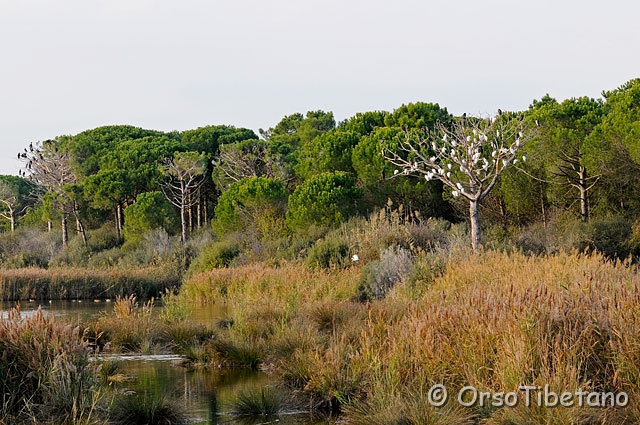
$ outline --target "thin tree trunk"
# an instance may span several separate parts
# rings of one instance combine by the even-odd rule
[[[122,240],[122,207],[120,203],[119,203],[117,204],[116,205],[115,216],[116,226],[117,240],[120,241]]]
[[[588,186],[586,170],[582,165],[579,172],[579,186],[580,194],[581,216],[581,220],[586,223],[589,219],[589,210],[587,194]]]
[[[67,222],[67,218],[66,213],[63,212],[62,215],[61,223],[62,235],[62,242],[63,248],[66,248],[68,244],[68,239]]]
[[[187,196],[188,202],[188,228],[190,232],[192,232],[194,227],[193,224],[192,197],[191,199],[192,196],[190,192]]]
[[[76,225],[77,233],[81,235],[83,242],[83,244],[86,248],[87,244],[87,241],[86,232],[84,227],[77,213],[74,213],[76,221]]]
[[[196,213],[197,219],[196,217],[197,223],[197,227],[200,228],[203,226],[202,217],[202,199],[199,193],[198,197],[198,201],[196,207]]]
[[[10,211],[10,226],[11,232],[14,232],[15,230],[15,215],[13,211],[14,210]]]
[[[543,228],[547,228],[546,210],[545,206],[544,193],[541,185],[540,191],[541,211],[542,214]]]
[[[47,220],[47,232],[51,232],[52,230],[52,222],[51,220]]]
[[[187,219],[186,214],[187,204],[186,206],[187,200],[187,191],[185,187],[184,188],[184,183],[181,183],[182,187],[181,188],[181,206],[180,211],[181,215],[182,235],[182,244],[186,243],[187,239]]]
[[[186,211],[186,207],[184,203],[185,202],[182,202],[180,210],[181,214],[182,238],[181,240],[183,244],[186,242],[187,238],[187,232]]]
[[[472,247],[473,251],[477,251],[481,244],[481,230],[478,205],[480,203],[476,200],[470,200],[470,206],[469,210],[470,216],[471,238]]]

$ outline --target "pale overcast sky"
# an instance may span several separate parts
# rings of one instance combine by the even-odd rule
[[[227,124],[255,129],[272,127],[285,115],[319,109],[333,111],[338,121],[360,112],[394,109],[404,103],[419,101],[439,103],[455,114],[486,114],[501,109],[522,110],[546,93],[560,99],[585,95],[595,97],[640,75],[640,3],[628,0],[456,0],[392,0],[173,0],[0,0],[0,174],[16,174],[20,164],[15,158],[17,151],[36,141],[110,124],[127,124],[161,130],[183,130],[211,124]]]

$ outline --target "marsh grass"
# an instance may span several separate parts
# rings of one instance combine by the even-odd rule
[[[35,314],[23,317],[19,308],[9,310],[7,317],[0,318],[0,351],[2,358],[0,365],[0,392],[3,396],[0,408],[0,419],[9,423],[21,423],[28,420],[38,423],[83,424],[100,423],[100,405],[102,395],[94,364],[89,361],[86,343],[80,328],[58,323],[53,316],[46,316],[40,308]]]
[[[186,417],[179,406],[172,402],[162,394],[156,395],[145,394],[121,395],[114,401],[110,413],[109,423],[113,425],[130,425],[134,424],[157,425],[180,425],[188,423]]]
[[[180,279],[177,273],[166,267],[155,266],[151,267],[124,267],[105,269],[73,267],[43,269],[34,267],[14,269],[0,269],[0,300],[8,301],[31,299],[41,300],[60,299],[93,299],[112,298],[134,294],[139,297],[147,299],[158,295],[167,288],[171,288],[180,284]]]
[[[231,413],[236,415],[253,416],[273,416],[278,414],[285,410],[286,406],[286,400],[279,392],[269,387],[259,389],[259,391],[255,390],[243,391],[239,392],[231,405]]]
[[[307,397],[309,407],[324,410],[343,410],[345,420],[357,423],[464,423],[481,422],[489,424],[596,424],[611,420],[632,424],[640,409],[596,409],[576,406],[571,408],[473,406],[466,408],[448,404],[438,411],[425,407],[424,396],[431,384],[444,383],[453,390],[471,384],[480,391],[513,391],[521,385],[550,385],[553,391],[625,391],[632,395],[640,394],[640,277],[631,263],[611,261],[599,254],[558,253],[554,255],[534,257],[514,252],[485,251],[475,254],[455,248],[437,258],[424,259],[435,252],[418,254],[415,261],[436,269],[423,272],[428,278],[401,282],[392,287],[386,297],[365,304],[353,301],[361,266],[320,271],[307,269],[302,263],[292,262],[276,267],[249,265],[203,273],[186,282],[181,296],[194,301],[227,303],[233,325],[220,330],[218,351],[232,352],[242,340],[245,350],[254,352],[253,359],[276,374],[292,390]]]

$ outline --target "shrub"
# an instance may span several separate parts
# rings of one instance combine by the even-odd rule
[[[344,267],[348,264],[349,248],[348,244],[343,239],[335,237],[330,237],[317,242],[309,251],[306,261],[306,265],[310,268],[322,268],[326,269],[334,267],[340,268]]]
[[[226,267],[239,255],[240,249],[237,243],[233,241],[224,240],[224,241],[215,242],[205,249],[203,251],[191,264],[187,273],[191,275],[216,268]]]
[[[288,193],[283,183],[275,179],[264,177],[250,177],[234,183],[220,196],[215,211],[216,218],[213,222],[213,229],[220,233],[227,233],[242,229],[244,231],[248,227],[256,231],[259,237],[276,234],[285,229],[281,218],[284,214]]]
[[[360,190],[354,187],[354,180],[350,175],[344,172],[324,173],[315,176],[298,186],[289,198],[288,209],[286,216],[287,225],[293,229],[303,229],[311,225],[330,226],[335,226],[357,212],[357,202],[360,197]]]
[[[595,220],[591,221],[590,246],[602,253],[609,258],[626,258],[630,253],[628,241],[632,233],[632,227],[630,222],[622,217],[610,217],[608,218]]]
[[[152,229],[163,228],[173,233],[178,227],[178,219],[174,210],[161,192],[156,191],[142,193],[136,197],[136,203],[125,208],[124,212],[125,224],[123,228],[123,233],[127,242],[134,243],[138,241],[142,235]]]
[[[409,251],[401,247],[390,247],[381,252],[379,261],[372,261],[363,269],[358,286],[358,297],[361,301],[384,298],[395,284],[401,281],[409,275],[412,265],[411,255]]]

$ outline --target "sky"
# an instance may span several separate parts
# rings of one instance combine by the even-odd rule
[[[338,122],[361,112],[393,109],[410,102],[434,102],[455,114],[488,115],[498,110],[523,110],[547,93],[559,100],[581,96],[600,97],[602,90],[611,90],[640,75],[640,33],[637,29],[640,3],[627,0],[456,0],[179,0],[0,0],[0,174],[17,174],[21,165],[15,155],[30,143],[106,125],[125,124],[166,131],[190,129],[217,123],[257,129],[273,127],[286,115],[313,110],[332,111]]]

